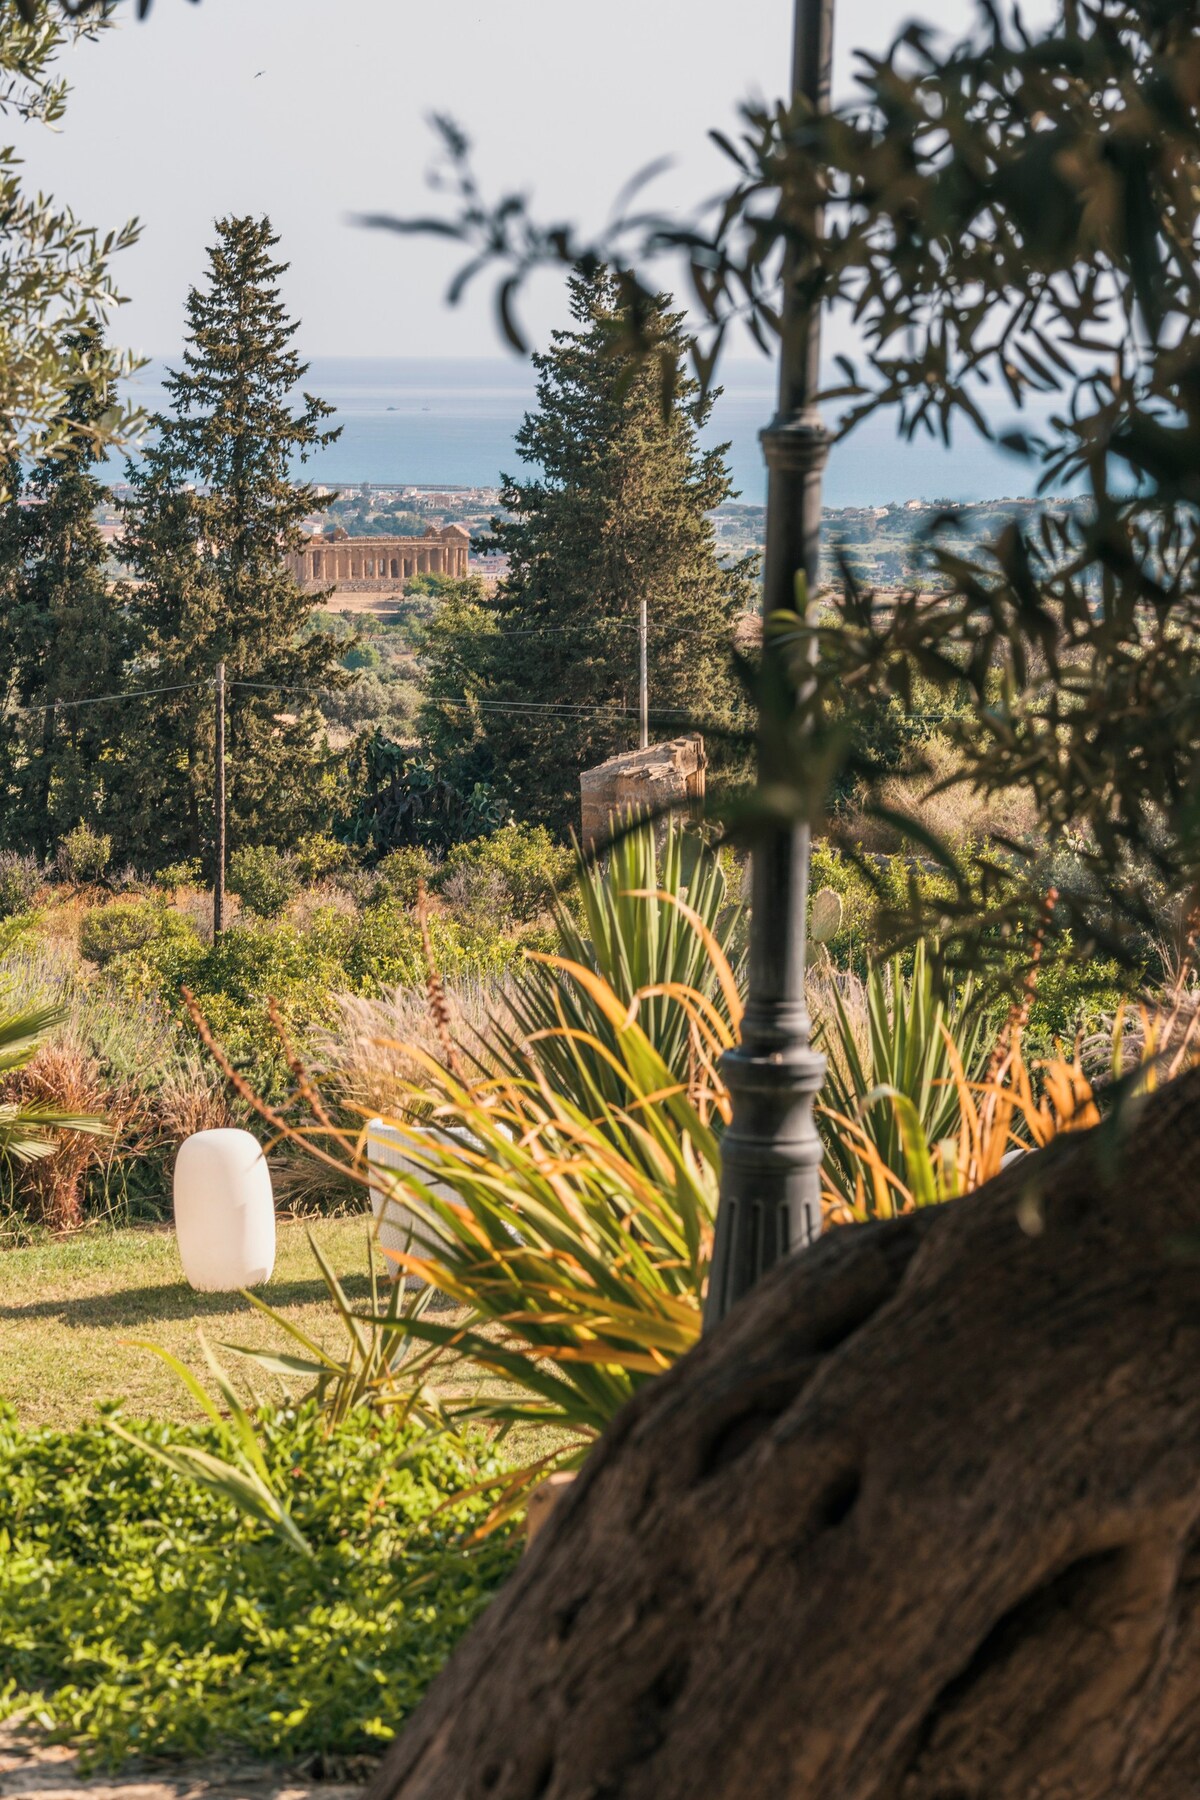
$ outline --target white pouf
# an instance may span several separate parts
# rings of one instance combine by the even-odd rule
[[[260,1144],[251,1133],[236,1128],[199,1131],[185,1140],[177,1154],[174,1172],[174,1220],[183,1273],[191,1286],[198,1291],[230,1291],[267,1282],[275,1261],[275,1213],[269,1169]]]

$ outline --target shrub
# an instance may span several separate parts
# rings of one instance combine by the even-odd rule
[[[424,1216],[443,1243],[416,1271],[468,1310],[452,1325],[420,1314],[396,1321],[395,1330],[430,1348],[407,1371],[416,1387],[446,1353],[507,1377],[508,1389],[483,1395],[469,1382],[472,1413],[503,1426],[538,1420],[564,1433],[521,1477],[554,1460],[577,1460],[636,1387],[688,1350],[698,1335],[717,1193],[719,1126],[729,1109],[716,1064],[735,1039],[742,1007],[721,943],[735,927],[720,863],[692,834],[672,825],[658,848],[652,830],[631,834],[614,848],[606,868],[578,871],[581,929],[563,906],[557,911],[559,966],[529,965],[509,982],[507,1014],[471,1021],[469,1056],[453,1057],[430,1039],[428,1018],[407,1014],[399,994],[384,1007],[341,1007],[343,1022],[362,1037],[340,1059],[340,1077],[359,1101],[393,1100],[389,1121],[405,1136],[410,1175],[398,1182],[396,1198]],[[412,1125],[413,1116],[451,1127],[443,1137]],[[661,897],[660,888],[680,896],[688,910]]]
[[[101,880],[110,865],[112,853],[112,843],[110,835],[98,833],[84,823],[80,823],[59,842],[55,857],[56,872],[63,881],[79,885],[86,885]]]
[[[316,882],[346,866],[350,855],[348,847],[327,833],[315,832],[304,836],[295,845],[291,858],[299,878],[305,882]]]
[[[81,921],[79,939],[81,955],[103,968],[119,957],[142,949],[164,936],[182,936],[190,940],[195,936],[194,931],[180,916],[169,911],[161,902],[153,900],[118,900],[108,905],[89,911]]]
[[[167,892],[173,892],[178,889],[200,887],[202,880],[202,867],[199,859],[183,859],[163,866],[153,877],[154,885]]]
[[[35,1058],[28,1074],[13,1077],[12,1092],[42,1107],[50,1102],[101,1111],[112,1131],[83,1159],[83,1144],[59,1138],[53,1154],[22,1170],[12,1187],[22,1210],[4,1217],[0,1238],[24,1238],[24,1218],[46,1213],[45,1199],[70,1194],[70,1165],[75,1162],[84,1169],[80,1206],[83,1218],[128,1223],[158,1220],[170,1214],[170,1166],[180,1141],[196,1129],[236,1123],[219,1073],[205,1056],[191,1029],[164,1000],[162,970],[201,952],[197,937],[187,923],[170,911],[165,935],[143,948],[115,958],[99,976],[79,969],[36,941],[8,955],[6,972],[29,1001],[56,1007],[66,1030]],[[87,1091],[92,1080],[99,1084],[96,1095]]]
[[[1072,1046],[1078,1034],[1093,1032],[1102,1016],[1115,1014],[1120,1005],[1137,997],[1137,985],[1113,962],[1096,959],[1085,963],[1073,958],[1070,936],[1066,934],[1039,966],[1025,1033],[1027,1050],[1034,1055],[1052,1055],[1057,1045]]]
[[[469,918],[495,918],[498,905],[517,923],[532,923],[552,907],[558,890],[570,880],[575,862],[571,851],[557,844],[546,827],[509,823],[488,836],[451,847],[437,876],[437,886],[446,901]]]
[[[47,1041],[47,1032],[64,1022],[64,1009],[60,1004],[16,999],[11,978],[0,978],[0,1171],[10,1192],[18,1174],[45,1169],[57,1148],[69,1140],[75,1145],[106,1134],[105,1122],[93,1114],[90,1105],[79,1105],[77,1091],[60,1094],[53,1079],[44,1081],[40,1075],[53,1063],[58,1047]],[[0,935],[0,951],[10,949],[16,936],[11,924]],[[77,1222],[72,1208],[68,1217],[58,1218],[51,1213],[48,1223],[69,1225]]]
[[[188,985],[209,1024],[258,1091],[277,1099],[289,1083],[286,1059],[268,1015],[268,1001],[276,1001],[282,1022],[296,1048],[305,1052],[312,1029],[334,1017],[333,990],[346,984],[345,955],[348,921],[332,909],[319,911],[305,930],[288,923],[249,918],[226,929],[211,945],[173,943],[162,940],[116,965],[126,983],[158,987],[177,1012],[182,1010],[180,987]]]
[[[828,1058],[817,1119],[824,1146],[823,1179],[827,1195],[850,1214],[859,1203],[864,1171],[859,1142],[869,1142],[883,1168],[905,1179],[913,1134],[918,1131],[925,1142],[937,1144],[957,1133],[961,1118],[961,1082],[976,1083],[983,1077],[993,1036],[970,981],[958,994],[941,995],[923,945],[917,945],[911,978],[905,977],[899,956],[884,968],[874,964],[864,982],[853,976],[814,976],[808,985],[814,1000],[814,1046]]]
[[[636,1004],[638,1021],[674,1079],[686,1084],[694,1072],[699,1051],[698,1014],[727,1028],[739,1008],[741,909],[730,903],[722,861],[688,828],[672,820],[660,837],[649,827],[627,834],[612,847],[604,866],[577,866],[573,909],[559,905],[550,952],[599,976],[625,1008]],[[559,1096],[583,1105],[576,1083],[586,1043],[589,1079],[615,1108],[625,1104],[625,1080],[610,1060],[617,1051],[621,1029],[585,982],[564,980],[558,967],[530,961],[518,966],[506,997],[515,1031],[502,1018],[488,1036],[493,1051],[516,1078],[544,1078]],[[567,1039],[556,1028],[566,1025],[576,1035]]]
[[[375,1324],[427,1347],[406,1366],[414,1395],[452,1358],[475,1368],[442,1403],[451,1423],[484,1418],[504,1428],[533,1422],[555,1427],[560,1435],[512,1478],[516,1488],[554,1462],[575,1464],[636,1389],[690,1349],[699,1335],[701,1301],[709,1266],[718,1181],[718,1120],[729,1113],[714,1065],[735,1032],[699,995],[691,997],[699,1053],[689,1081],[678,1082],[632,1007],[588,967],[566,963],[559,979],[580,984],[612,1031],[612,1050],[577,1041],[567,1024],[555,1025],[527,1053],[542,1082],[504,1074],[474,1078],[465,1057],[446,1070],[426,1058],[389,1125],[403,1139],[407,1170],[395,1178],[394,1198],[427,1226],[426,1250],[399,1260],[467,1310],[451,1324],[428,1313],[375,1315]],[[554,1078],[560,1059],[576,1058],[570,1091],[561,1093]],[[436,1118],[444,1136],[411,1121]],[[358,1148],[356,1132],[342,1139],[348,1157]],[[504,1385],[479,1386],[484,1373],[505,1378]],[[608,1096],[614,1069],[618,1075],[619,1101]]]
[[[106,1081],[96,1057],[70,1032],[45,1040],[12,1085],[9,1099],[15,1099],[34,1116],[58,1116],[92,1121],[86,1128],[56,1131],[44,1154],[38,1154],[20,1168],[14,1187],[14,1196],[23,1215],[56,1232],[76,1231],[83,1223],[86,1182],[90,1169],[113,1154],[104,1129],[124,1123],[113,1117],[118,1097]]]
[[[109,1765],[140,1751],[177,1757],[234,1748],[285,1761],[311,1754],[379,1753],[508,1571],[517,1554],[511,1533],[502,1529],[469,1554],[454,1540],[486,1517],[493,1500],[487,1492],[463,1496],[463,1470],[448,1447],[407,1427],[358,1411],[330,1435],[315,1407],[262,1416],[259,1438],[272,1478],[315,1554],[305,1558],[211,1492],[180,1479],[99,1422],[71,1431],[19,1431],[12,1409],[0,1408],[0,1492],[4,1493],[5,1554],[0,1560],[0,1717],[29,1711]],[[225,1443],[216,1429],[152,1426],[141,1434],[158,1445],[185,1443],[220,1455]]]
[[[253,846],[240,849],[229,860],[228,885],[246,907],[265,920],[280,917],[299,890],[299,879],[295,863],[273,846]]]
[[[342,656],[342,667],[349,671],[377,670],[382,662],[381,653],[377,647],[369,643],[355,643]]]
[[[390,895],[401,905],[407,907],[415,906],[420,884],[431,885],[439,866],[431,852],[422,846],[413,845],[399,848],[388,853],[378,863],[375,873]]]
[[[352,925],[342,953],[346,984],[355,993],[377,993],[388,987],[423,984],[427,971],[421,931],[410,911],[387,898],[365,907],[358,921]],[[521,947],[515,939],[498,933],[493,922],[486,928],[475,928],[436,914],[429,919],[431,947],[438,972],[448,977],[469,978],[503,975],[521,956]]]
[[[35,856],[11,850],[0,851],[0,919],[5,919],[29,910],[33,903],[42,881],[41,865]]]

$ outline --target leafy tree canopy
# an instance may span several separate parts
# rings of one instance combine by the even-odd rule
[[[3,294],[0,298],[0,456],[54,452],[79,435],[98,447],[118,442],[140,422],[136,410],[119,405],[112,383],[136,367],[136,360],[109,347],[98,329],[121,298],[114,288],[109,262],[138,238],[136,221],[104,234],[82,224],[70,210],[22,188],[20,155],[12,144],[0,148],[0,213],[4,220],[5,256]],[[70,41],[94,37],[108,20],[100,8],[88,19],[69,20],[43,0],[0,0],[0,117],[53,126],[64,116],[68,86],[54,68],[59,51]],[[109,397],[105,408],[82,417],[63,402],[82,380]]]
[[[311,488],[293,481],[294,464],[338,435],[324,424],[332,409],[308,394],[294,400],[307,368],[292,346],[297,324],[288,317],[277,286],[288,265],[273,260],[277,238],[267,218],[236,217],[219,220],[206,283],[189,294],[184,359],[164,383],[174,409],[153,418],[154,435],[141,462],[132,468],[125,555],[138,580],[133,605],[141,628],[143,684],[172,690],[139,707],[126,750],[127,766],[138,771],[125,821],[132,855],[206,855],[210,839],[213,739],[212,676],[218,662],[226,662],[230,843],[287,842],[295,833],[328,821],[332,772],[316,703],[319,690],[341,689],[351,678],[339,668],[339,646],[328,633],[307,630],[313,600],[288,573],[281,554],[301,543],[301,524],[315,503]]]
[[[724,567],[718,560],[709,512],[732,492],[722,446],[704,452],[696,442],[713,400],[684,374],[684,326],[664,295],[655,295],[647,330],[658,368],[670,377],[666,405],[656,373],[627,355],[620,335],[618,285],[604,270],[570,278],[572,329],[556,331],[549,352],[537,357],[537,409],[527,415],[515,441],[523,459],[537,473],[504,479],[501,498],[508,515],[493,521],[494,545],[508,556],[508,572],[492,601],[461,607],[438,622],[425,655],[431,676],[426,732],[442,751],[481,757],[519,815],[564,830],[577,821],[579,772],[637,744],[639,617],[647,617],[649,702],[653,735],[669,738],[696,719],[720,739],[740,723],[740,689],[734,673],[733,641],[735,618],[753,602],[748,566]],[[486,629],[464,640],[473,615]]]
[[[101,378],[99,386],[79,373],[64,400],[65,429],[57,451],[43,453],[28,475],[28,505],[18,501],[24,472],[15,458],[5,484],[9,496],[0,509],[0,653],[7,680],[7,702],[0,734],[0,789],[5,837],[12,844],[35,847],[43,856],[78,823],[105,824],[111,811],[114,744],[120,733],[121,704],[98,703],[98,697],[121,692],[135,642],[124,593],[109,580],[107,545],[95,521],[95,509],[109,494],[95,472],[101,453],[90,430],[112,409],[111,382]],[[66,346],[85,365],[103,372],[106,353],[92,331],[81,341]]]
[[[564,227],[541,228],[519,200],[485,203],[460,133],[444,128],[463,204],[451,227],[477,252],[464,276],[499,262],[501,320],[515,339],[514,298],[527,271],[547,261],[613,269],[629,350],[653,357],[654,284],[641,272],[650,256],[672,246],[686,255],[702,329],[693,350],[703,380],[738,320],[768,347],[777,328],[784,259],[804,298],[854,309],[865,347],[828,392],[842,438],[875,412],[891,412],[901,434],[983,432],[1027,460],[1045,497],[1075,482],[1089,504],[1011,521],[966,556],[934,525],[926,552],[939,584],[884,609],[850,577],[827,624],[777,621],[804,694],[803,722],[816,732],[793,757],[792,793],[771,802],[813,815],[848,740],[846,708],[909,700],[917,676],[974,695],[974,711],[959,724],[960,780],[988,792],[1019,786],[1036,801],[1037,833],[966,870],[912,818],[908,835],[955,874],[958,894],[929,917],[916,895],[891,920],[897,938],[938,931],[952,955],[980,964],[1045,912],[1048,883],[1060,889],[1051,927],[1088,958],[1101,947],[1134,967],[1161,893],[1191,915],[1200,896],[1200,682],[1196,682],[1197,522],[1200,493],[1200,315],[1195,247],[1200,233],[1200,8],[1174,0],[1064,0],[1045,30],[1027,29],[1016,10],[982,4],[977,27],[949,50],[929,29],[911,25],[882,57],[861,57],[856,97],[829,115],[803,104],[747,108],[737,142],[717,134],[734,167],[734,184],[712,213],[691,221],[628,219],[595,243]],[[1042,423],[1009,429],[1035,398]],[[837,735],[826,727],[835,696],[842,712]],[[419,230],[430,221],[374,221]]]

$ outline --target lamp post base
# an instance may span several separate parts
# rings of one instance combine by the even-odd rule
[[[822,1153],[811,1106],[824,1078],[825,1058],[793,1040],[790,1049],[765,1048],[758,1050],[745,1043],[726,1053],[720,1065],[732,1099],[734,1122],[723,1137],[721,1198],[703,1325],[707,1332],[780,1259],[814,1241],[821,1234],[820,1167]]]

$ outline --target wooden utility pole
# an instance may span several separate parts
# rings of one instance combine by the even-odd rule
[[[646,593],[644,587],[640,596],[639,618],[639,749],[647,749],[649,744],[648,693],[648,617]]]
[[[223,931],[225,903],[226,825],[225,750],[225,664],[223,660],[216,665],[215,686],[215,863],[213,893],[213,922],[214,936]]]

